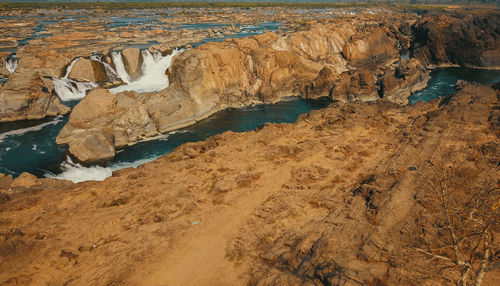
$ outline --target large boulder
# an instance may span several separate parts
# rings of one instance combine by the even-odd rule
[[[40,73],[29,70],[18,70],[11,75],[5,84],[0,90],[0,122],[5,121],[11,121],[29,119],[40,119],[49,116],[54,116],[58,114],[66,114],[71,110],[61,103],[58,97],[52,93],[53,87],[51,80],[40,75]]]
[[[128,48],[124,50],[123,49],[122,54],[123,62],[126,70],[131,77],[137,77],[141,70],[142,61],[141,50],[138,48]]]
[[[116,109],[116,98],[114,94],[104,89],[94,89],[74,108],[70,116],[68,124],[65,125],[56,139],[56,144],[61,144],[68,145],[70,153],[74,155],[76,159],[84,163],[100,161],[114,157],[115,151],[113,132],[111,125],[113,121]]]
[[[412,47],[417,58],[425,64],[434,65],[452,65],[486,67],[500,67],[500,35],[497,27],[500,27],[500,18],[497,12],[489,13],[485,13],[477,11],[469,12],[457,12],[453,15],[440,14],[436,15],[432,14],[424,17],[412,26],[414,37]]]
[[[399,59],[399,52],[395,45],[394,39],[393,39],[386,33],[384,29],[378,28],[371,28],[364,32],[356,34],[349,42],[345,44],[342,51],[345,58],[353,65],[358,67],[374,69],[381,65],[384,65],[388,63],[393,62]]]
[[[408,61],[402,61],[393,69],[385,73],[381,80],[381,90],[384,98],[397,103],[403,104],[407,104],[409,96],[414,93],[425,88],[430,77],[429,71],[422,65],[418,59],[413,58]]]
[[[73,65],[68,77],[75,80],[79,81],[88,82],[103,82],[108,81],[108,77],[107,77],[105,69],[102,63],[84,58],[79,58]]]

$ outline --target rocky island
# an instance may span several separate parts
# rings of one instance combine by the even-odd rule
[[[0,148],[0,164],[7,173],[0,176],[0,284],[6,285],[494,285],[500,278],[500,190],[499,186],[500,78],[493,73],[500,68],[500,12],[499,7],[359,5],[257,5],[245,3],[195,7],[129,3],[112,10],[106,3],[75,6],[68,4],[40,4],[36,8],[20,4],[1,6],[0,55],[2,59],[0,98],[0,140],[12,142],[12,147]],[[72,167],[102,173],[110,161],[149,140],[168,140],[173,132],[185,132],[223,112],[285,102],[293,96],[312,101],[327,98],[329,105],[301,115],[290,123],[266,123],[246,132],[228,131],[214,136],[188,137],[157,159],[131,168],[118,168],[104,180],[74,183],[51,171],[44,177],[25,172],[9,173],[8,155],[21,133],[51,131],[31,148],[42,155],[41,145],[48,144],[66,156]],[[435,70],[446,66],[466,69],[450,84],[436,83]],[[430,94],[431,101],[413,103],[419,92]],[[467,72],[478,77],[469,83],[462,74]],[[452,92],[439,94],[438,87]]]

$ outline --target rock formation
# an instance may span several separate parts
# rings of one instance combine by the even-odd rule
[[[310,21],[302,31],[280,35],[272,32],[247,38],[227,40],[220,43],[210,43],[188,50],[177,56],[168,71],[170,86],[156,94],[133,94],[119,95],[128,100],[126,106],[116,111],[109,122],[101,122],[98,126],[112,126],[114,137],[114,147],[118,148],[147,137],[189,125],[227,107],[237,107],[258,102],[275,102],[286,96],[297,95],[310,98],[328,96],[335,100],[346,102],[356,100],[371,101],[383,98],[399,104],[407,104],[409,95],[426,87],[429,76],[428,66],[438,64],[475,65],[489,67],[495,66],[495,57],[500,54],[497,43],[498,34],[490,25],[499,19],[494,12],[485,16],[472,15],[465,17],[464,21],[447,14],[427,15],[420,20],[395,18],[382,20],[374,16],[353,18],[350,23],[342,19],[335,19],[319,23]],[[81,146],[85,129],[74,116],[59,137],[58,142],[68,144],[75,157],[85,157],[73,152],[71,146],[77,144]],[[125,50],[124,61],[130,74],[136,72],[140,58],[138,49]],[[456,43],[472,41],[470,54],[459,54],[463,47]],[[411,49],[415,57],[405,60],[401,59],[400,53],[402,49]],[[138,121],[120,119],[124,114],[138,114]],[[94,159],[101,159],[96,149]],[[101,110],[105,114],[109,114],[110,110]]]
[[[240,39],[229,40],[219,43],[207,43],[195,49],[187,50],[175,58],[168,71],[170,87],[155,94],[138,94],[131,92],[116,95],[125,99],[126,104],[115,110],[99,110],[103,114],[113,114],[111,120],[106,116],[91,126],[112,127],[115,140],[105,139],[114,143],[116,148],[129,144],[141,139],[189,125],[227,107],[237,107],[258,102],[275,102],[286,96],[297,95],[308,97],[330,96],[335,99],[346,101],[358,99],[367,101],[381,98],[377,76],[393,77],[394,70],[406,68],[410,79],[406,80],[403,73],[396,87],[410,91],[424,87],[428,79],[427,71],[414,59],[411,64],[394,64],[400,60],[395,38],[377,26],[361,22],[359,27],[340,21],[326,24],[311,23],[309,28],[303,31],[281,36],[271,33]],[[80,122],[77,116],[72,116],[58,138],[57,143],[69,145],[71,153],[78,158],[90,158],[84,162],[92,162],[91,158],[75,153],[74,145],[91,147],[81,135],[88,127]],[[409,94],[395,91],[396,86],[391,86],[389,99],[404,103]],[[131,63],[135,63],[139,55],[130,50],[124,58],[132,72]],[[102,159],[96,147],[94,159]],[[91,97],[83,100],[81,105],[87,105]],[[130,120],[131,114],[140,116],[135,120]]]
[[[260,130],[244,133],[227,132],[196,143],[184,144],[168,155],[136,168],[120,170],[103,182],[89,182],[55,187],[26,175],[14,182],[7,177],[0,177],[0,283],[4,285],[37,284],[112,285],[347,285],[354,284],[377,285],[446,284],[448,280],[459,281],[463,267],[452,262],[453,252],[445,245],[451,241],[443,227],[442,212],[424,192],[433,186],[425,179],[453,186],[451,199],[462,198],[473,191],[483,197],[481,212],[471,213],[473,220],[479,215],[490,215],[489,229],[497,233],[500,220],[498,210],[498,116],[498,91],[486,86],[462,85],[460,92],[450,97],[412,106],[401,106],[384,99],[373,102],[333,103],[330,107],[304,115],[294,124],[269,124]],[[479,244],[470,254],[460,256],[474,267],[466,279],[469,284],[477,277],[484,246]],[[498,269],[484,274],[483,284],[494,285],[499,278]],[[120,99],[101,91],[102,105],[117,106]],[[498,264],[498,257],[493,255],[489,265]],[[468,250],[467,246],[468,242],[460,246],[459,251]],[[88,116],[89,124],[94,120],[97,113]],[[485,198],[480,190],[490,190]],[[453,227],[460,227],[464,221],[458,221]],[[470,209],[463,218],[468,222]],[[499,248],[495,239],[490,246]]]
[[[29,119],[40,119],[49,116],[55,116],[59,114],[66,114],[71,110],[62,104],[57,96],[52,93],[53,87],[51,79],[46,78],[40,75],[40,73],[34,71],[26,72],[22,70],[17,70],[14,74],[10,75],[9,80],[0,89],[0,121],[9,121]]]
[[[83,58],[79,58],[72,67],[71,71],[68,76],[70,78],[78,81],[89,82],[104,82],[108,81],[105,69],[102,63],[95,61]]]
[[[141,52],[139,48],[129,48],[122,51],[122,55],[125,68],[128,73],[132,78],[136,78],[138,73],[140,72],[141,62],[142,57],[141,56]]]
[[[414,39],[412,44],[413,55],[427,65],[447,66],[452,65],[496,68],[500,68],[500,33],[498,29],[500,25],[500,16],[497,11],[472,10],[465,12],[439,13],[433,13],[426,15],[420,20],[414,24],[413,29]]]

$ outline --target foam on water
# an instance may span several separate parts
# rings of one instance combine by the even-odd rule
[[[61,121],[62,120],[62,116],[58,116],[53,120],[52,121],[43,123],[35,126],[24,128],[14,130],[3,133],[0,134],[0,142],[1,142],[6,138],[12,136],[19,136],[29,132],[38,131],[47,126],[51,125],[55,125]]]
[[[98,84],[91,82],[78,82],[68,78],[60,78],[62,79],[53,78],[54,89],[56,93],[62,101],[68,101],[79,100],[85,97],[88,90],[93,88],[98,87]]]
[[[102,181],[113,174],[111,168],[98,166],[85,167],[79,164],[75,163],[68,157],[67,157],[66,161],[61,163],[61,168],[63,172],[57,175],[50,173],[46,173],[44,177],[69,180],[75,183],[92,180],[97,181]]]
[[[68,78],[74,65],[79,58],[75,58],[70,64],[67,68],[64,77],[60,78],[52,78],[54,86],[54,90],[59,97],[63,101],[70,101],[79,100],[85,97],[88,90],[93,88],[98,87],[98,84],[93,82],[79,82]]]
[[[18,59],[15,54],[11,54],[6,60],[5,65],[10,74],[14,73],[18,66]]]
[[[142,76],[136,80],[125,85],[123,85],[109,89],[113,93],[118,93],[123,91],[150,92],[156,92],[168,87],[169,83],[168,77],[165,73],[168,68],[170,67],[173,57],[181,53],[182,49],[180,50],[174,49],[170,55],[162,56],[160,52],[156,51],[152,54],[147,50],[142,50],[141,54],[143,61],[141,68]],[[118,74],[122,77],[119,71],[123,65],[121,54],[119,56],[112,54],[113,60],[117,69]],[[123,67],[123,71],[126,72]],[[127,73],[127,78],[129,78]]]
[[[126,83],[130,83],[130,78],[124,66],[123,59],[121,52],[115,51],[114,50],[111,54],[111,57],[114,64],[116,68],[116,72],[118,76],[122,79],[122,81]]]
[[[92,166],[86,167],[74,162],[67,156],[66,161],[62,162],[61,165],[62,172],[58,175],[49,172],[45,173],[45,177],[69,180],[75,183],[86,181],[102,181],[111,176],[113,171],[115,171],[126,168],[135,168],[145,163],[150,162],[160,157],[161,156],[154,156],[142,159],[132,162],[122,162],[114,164],[110,166]]]

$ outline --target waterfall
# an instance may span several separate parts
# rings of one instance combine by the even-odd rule
[[[103,60],[101,55],[94,55],[90,57],[91,60],[99,62],[104,65],[109,81],[114,81],[119,78],[126,84],[109,89],[112,93],[116,93],[124,91],[149,92],[156,92],[168,87],[169,83],[168,77],[165,73],[171,64],[172,58],[183,51],[175,49],[170,55],[164,56],[158,51],[151,52],[147,50],[142,50],[141,53],[142,60],[141,75],[137,80],[132,81],[124,66],[122,54],[118,51],[112,51],[111,56],[116,70],[110,65]],[[91,82],[78,82],[68,78],[74,65],[79,58],[75,58],[67,67],[64,77],[60,78],[53,78],[54,88],[56,93],[62,101],[80,100],[85,97],[88,90],[98,87],[98,84]]]
[[[108,78],[109,81],[112,82],[116,81],[119,77],[115,70],[112,67],[112,66],[103,60],[102,59],[102,55],[94,55],[89,58],[102,64],[105,68],[106,74]]]
[[[98,87],[98,84],[91,82],[78,82],[68,78],[64,77],[60,79],[53,78],[54,89],[56,93],[62,101],[66,101],[79,100],[85,97],[88,90]]]
[[[69,75],[75,63],[78,61],[79,57],[76,58],[72,60],[72,61],[66,69],[66,70],[65,74],[63,78],[68,78]]]
[[[11,54],[6,60],[5,65],[10,74],[14,73],[18,66],[18,59],[16,55],[15,54]]]
[[[111,57],[114,64],[116,68],[116,72],[118,76],[122,79],[122,81],[126,83],[130,83],[130,78],[124,66],[123,59],[121,52],[115,51],[114,50],[111,54]]]
[[[123,85],[110,89],[111,93],[116,93],[124,91],[128,91],[132,90],[140,93],[143,92],[156,92],[168,87],[169,83],[168,77],[165,73],[168,68],[170,67],[173,57],[181,53],[183,51],[175,49],[170,55],[164,56],[158,51],[154,51],[152,55],[149,50],[142,50],[141,54],[143,62],[141,68],[142,76],[136,80],[125,85]],[[121,55],[115,55],[112,59],[119,58],[121,61]],[[115,66],[119,69],[117,65],[115,61]],[[125,69],[122,70],[126,73]],[[121,62],[121,63],[123,67],[123,62]]]
[[[75,58],[70,64],[67,68],[64,77],[60,78],[52,78],[54,86],[54,90],[59,97],[63,101],[68,101],[79,100],[85,97],[88,90],[98,87],[98,84],[93,82],[79,82],[68,78],[74,65],[79,58]]]

